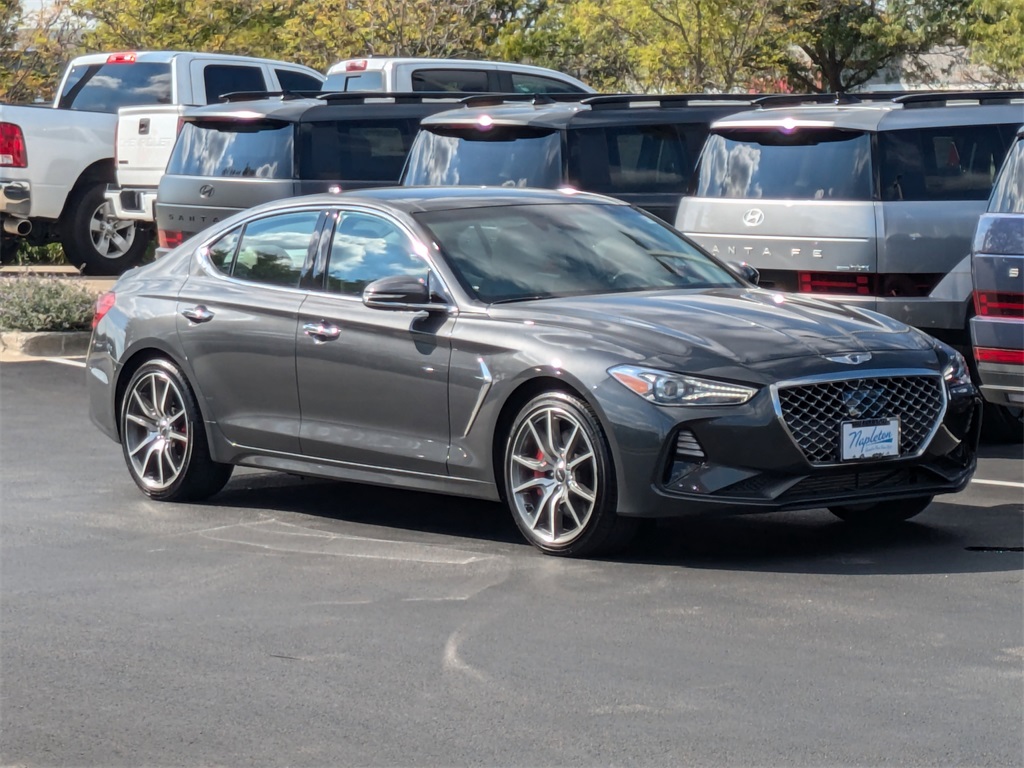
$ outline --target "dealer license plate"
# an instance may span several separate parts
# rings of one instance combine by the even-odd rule
[[[899,456],[900,421],[898,417],[888,418],[843,422],[841,434],[841,460],[846,461]]]

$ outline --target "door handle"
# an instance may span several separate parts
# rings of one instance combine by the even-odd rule
[[[193,323],[203,323],[213,319],[216,314],[202,305],[196,306],[182,310],[181,314]]]
[[[308,323],[304,324],[303,329],[304,333],[312,338],[315,343],[323,343],[329,341],[336,340],[341,334],[341,330],[338,326],[331,324],[326,324],[322,322],[316,323]]]

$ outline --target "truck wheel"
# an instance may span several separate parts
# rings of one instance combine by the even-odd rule
[[[112,205],[104,198],[105,184],[91,184],[78,191],[69,203],[64,219],[61,223],[61,241],[67,261],[87,274],[100,275],[117,275],[139,262],[146,250],[151,236],[148,228],[142,226],[140,222],[120,220],[113,216]]]

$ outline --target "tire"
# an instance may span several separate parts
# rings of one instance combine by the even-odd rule
[[[829,507],[829,511],[846,523],[863,527],[884,527],[894,525],[907,520],[921,513],[932,503],[934,496],[888,501],[867,504]]]
[[[123,454],[130,474],[143,493],[157,501],[191,501],[204,499],[220,491],[230,478],[234,466],[215,462],[211,458],[203,421],[191,389],[180,370],[169,361],[158,359],[143,364],[133,375],[123,397],[120,415]]]
[[[607,440],[594,411],[579,398],[563,392],[550,392],[534,398],[523,407],[514,421],[506,442],[503,465],[504,498],[519,529],[530,543],[547,554],[566,556],[592,556],[610,552],[626,545],[636,530],[636,521],[616,514],[616,483]]]
[[[1024,442],[1024,408],[996,404],[986,401],[983,406],[982,434],[987,441],[1000,443],[1019,444]]]
[[[61,241],[68,262],[90,275],[117,275],[140,262],[143,257],[151,239],[151,230],[140,222],[118,220],[113,217],[112,206],[104,197],[106,184],[100,183],[87,186],[76,192],[70,201],[61,224]]]

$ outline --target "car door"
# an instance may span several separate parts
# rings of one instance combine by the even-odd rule
[[[301,308],[296,353],[299,399],[302,411],[301,445],[304,455],[357,465],[445,475],[449,445],[447,382],[451,353],[450,334],[454,321],[448,314],[372,309],[362,304],[362,289],[373,280],[392,275],[413,275],[427,279],[429,268],[407,230],[396,221],[375,212],[341,209],[336,215],[320,291],[312,291]]]
[[[315,248],[322,213],[321,209],[284,211],[252,220],[222,236],[196,257],[199,262],[179,293],[177,311],[178,335],[208,421],[215,421],[223,436],[237,445],[271,451],[299,454],[299,408],[295,370],[295,342],[299,309],[306,294],[299,282]]]

